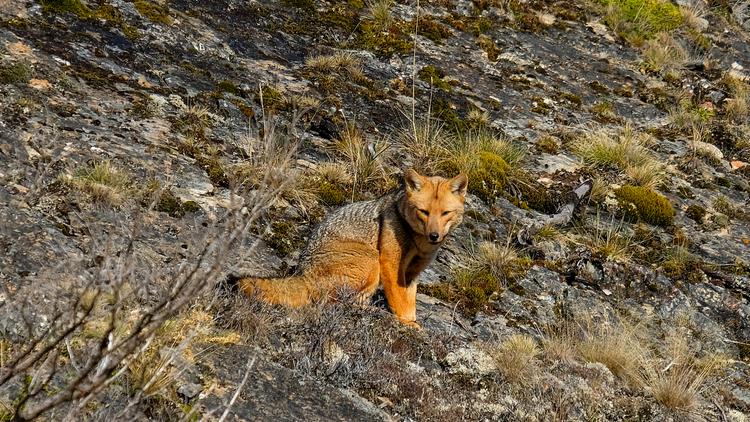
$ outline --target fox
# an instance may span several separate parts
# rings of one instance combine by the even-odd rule
[[[328,297],[338,288],[346,286],[356,291],[360,300],[370,299],[379,287],[383,288],[388,307],[401,323],[419,328],[416,318],[417,277],[434,259],[438,251],[449,235],[462,221],[468,182],[467,174],[461,173],[449,179],[438,176],[425,176],[412,169],[403,172],[403,182],[400,188],[374,200],[355,202],[337,209],[326,217],[313,231],[300,257],[296,272],[292,276],[284,278],[259,278],[250,276],[239,278],[238,285],[245,294],[257,297],[266,302],[291,307],[301,307],[317,299]]]

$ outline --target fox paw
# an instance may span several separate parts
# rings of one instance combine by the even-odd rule
[[[412,328],[419,330],[423,329],[422,328],[422,326],[420,324],[413,320],[409,321],[410,320],[400,320],[400,322],[409,327]]]

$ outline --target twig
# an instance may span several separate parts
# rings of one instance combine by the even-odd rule
[[[241,382],[238,386],[230,401],[218,421],[219,422],[223,422],[228,416],[231,409],[245,385],[249,376],[250,371],[256,360],[256,357],[253,357],[248,363],[244,376]]]

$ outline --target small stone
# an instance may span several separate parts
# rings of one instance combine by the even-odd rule
[[[194,398],[198,396],[203,390],[203,386],[199,384],[195,383],[188,382],[178,387],[177,392],[180,396],[189,400]]]
[[[733,160],[729,162],[732,169],[733,170],[737,170],[744,167],[748,165],[748,163],[738,160]]]
[[[723,154],[719,148],[712,144],[700,141],[693,141],[691,144],[692,148],[700,155],[706,156],[714,159],[720,162],[724,158]]]
[[[401,103],[407,106],[412,106],[413,102],[414,104],[414,100],[412,97],[401,94],[396,97],[396,100]]]
[[[595,34],[603,37],[610,42],[614,42],[615,40],[608,29],[605,25],[597,21],[591,21],[585,25],[592,30]]]

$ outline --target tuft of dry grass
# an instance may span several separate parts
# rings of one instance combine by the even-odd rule
[[[116,167],[109,161],[105,160],[94,164],[90,167],[82,168],[76,171],[73,176],[63,177],[63,180],[75,188],[89,194],[95,201],[105,203],[114,206],[120,205],[126,196],[130,186],[130,180],[128,175]]]
[[[665,167],[658,161],[655,160],[642,163],[641,164],[629,165],[625,168],[625,173],[632,182],[635,185],[647,188],[654,189],[662,185],[665,179],[666,175]]]
[[[642,51],[644,66],[650,71],[663,73],[680,71],[689,59],[689,55],[686,49],[680,43],[667,33],[661,33],[654,39],[647,41]]]
[[[482,110],[478,108],[473,108],[468,112],[466,120],[471,126],[476,127],[487,127],[489,123],[489,114],[486,110]]]
[[[397,135],[397,142],[401,148],[413,158],[413,167],[422,174],[436,174],[447,155],[446,145],[450,144],[448,134],[444,129],[444,124],[428,115],[427,117],[419,118],[409,122],[409,126],[401,129]]]
[[[700,358],[696,355],[688,341],[689,333],[680,333],[676,331],[667,336],[666,343],[666,352],[661,359],[653,355],[644,355],[639,363],[641,367],[640,380],[643,386],[654,398],[657,402],[670,409],[682,411],[690,411],[696,407],[700,393],[706,388],[709,380],[719,374],[729,362],[724,356],[712,353]]]
[[[564,322],[554,325],[548,325],[542,328],[542,354],[546,360],[551,362],[558,361],[566,363],[571,363],[575,361],[578,355],[578,346],[580,339],[580,331],[575,325],[568,322]]]
[[[654,141],[650,135],[636,131],[631,125],[627,124],[616,135],[601,129],[596,131],[578,140],[573,146],[573,152],[580,157],[584,162],[594,167],[615,168],[624,172],[629,179],[636,185],[649,188],[654,188],[662,184],[666,176],[665,167],[656,158],[647,147]],[[606,194],[603,184],[599,183],[595,188],[596,192],[592,192],[592,197],[602,199]]]
[[[505,280],[515,277],[525,266],[526,260],[518,256],[518,253],[507,242],[504,246],[492,242],[484,241],[478,244],[469,265],[474,273],[488,273],[499,280]]]
[[[335,152],[348,161],[353,179],[352,184],[354,190],[367,186],[383,186],[388,184],[388,174],[385,167],[385,162],[390,146],[388,142],[382,138],[369,142],[357,127],[353,124],[347,124],[340,134],[334,145]]]
[[[578,230],[578,234],[574,240],[585,245],[593,252],[614,261],[621,262],[626,262],[630,259],[635,242],[632,235],[627,233],[622,222],[616,223],[614,220],[607,222],[602,221],[598,213],[592,225]]]
[[[724,110],[728,117],[734,120],[738,120],[742,119],[746,117],[750,111],[750,106],[748,103],[748,99],[745,95],[744,97],[738,97],[732,98],[725,100],[724,105]]]
[[[724,111],[729,118],[739,122],[746,118],[750,112],[750,85],[742,79],[729,73],[722,78],[721,82],[726,88],[732,97],[724,101]]]
[[[519,259],[515,250],[508,245],[500,245],[490,242],[480,242],[470,264],[473,270],[477,272],[485,271],[500,280],[507,278],[509,272],[516,266]]]
[[[604,201],[610,191],[610,186],[609,182],[605,179],[600,177],[595,177],[592,181],[592,186],[590,196],[591,200],[596,203],[600,203]]]
[[[697,31],[702,30],[702,22],[707,13],[705,3],[699,0],[689,1],[688,4],[679,6],[684,24]]]
[[[382,31],[388,31],[394,20],[391,11],[391,7],[393,6],[394,0],[370,0],[366,3],[370,15],[377,27]]]
[[[446,158],[447,166],[451,168],[455,168],[471,174],[473,169],[479,164],[478,160],[480,152],[488,152],[496,155],[501,158],[509,165],[511,169],[517,168],[525,156],[525,150],[505,139],[501,137],[493,130],[484,128],[472,129],[455,133],[451,138],[447,139],[446,147],[447,153]]]
[[[583,338],[578,345],[578,352],[583,359],[592,362],[598,362],[604,364],[613,374],[626,381],[635,383],[639,382],[640,366],[646,351],[636,333],[635,328],[620,320],[608,321],[599,321],[595,323],[590,319],[585,321],[586,325]]]
[[[530,336],[522,334],[514,334],[503,340],[495,350],[489,350],[496,366],[505,379],[513,383],[528,384],[533,380],[535,369],[534,363],[540,351],[534,339]]]
[[[614,167],[623,170],[628,166],[642,165],[654,160],[653,156],[644,145],[649,142],[649,138],[627,126],[619,134],[613,134],[603,129],[596,130],[575,142],[573,146],[573,152],[581,158],[585,163],[599,167]]]
[[[338,52],[332,55],[321,55],[310,57],[305,61],[305,66],[311,70],[322,73],[333,72],[349,77],[356,81],[361,81],[366,79],[362,69],[362,60],[351,52]]]

